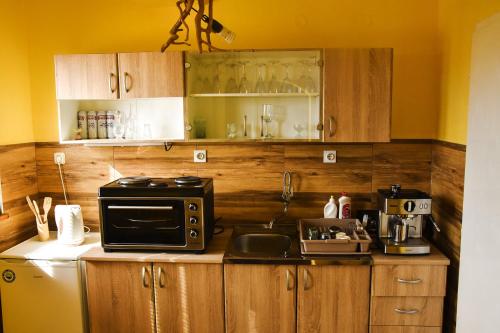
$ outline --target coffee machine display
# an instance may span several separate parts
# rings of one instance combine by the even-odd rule
[[[378,235],[386,254],[426,254],[430,253],[430,245],[428,241],[423,238],[424,231],[426,223],[430,223],[437,232],[441,231],[431,214],[432,198],[424,192],[414,189],[401,189],[401,185],[391,185],[391,190],[378,189],[379,223]]]

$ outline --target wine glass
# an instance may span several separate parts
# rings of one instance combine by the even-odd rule
[[[272,138],[273,136],[270,132],[270,125],[273,119],[273,106],[270,104],[264,104],[263,107],[263,115],[262,113],[263,120],[266,124],[266,134],[264,137],[268,139]]]
[[[230,63],[226,65],[230,70],[230,74],[231,73],[226,84],[225,91],[227,93],[236,93],[239,91],[238,86],[236,82],[236,78],[235,72],[236,64],[232,63]]]
[[[270,80],[268,84],[268,89],[269,93],[279,93],[280,91],[280,87],[276,77],[276,65],[280,62],[276,61],[271,61],[269,62],[271,69],[271,76]]]
[[[282,65],[285,67],[285,76],[282,82],[279,93],[295,93],[297,92],[297,88],[291,81],[289,76],[289,72],[291,64],[290,63],[286,63]]]
[[[294,122],[293,127],[296,132],[296,138],[303,138],[302,133],[305,129],[305,127],[300,123],[295,123]]]
[[[265,68],[265,64],[262,63],[258,63],[257,66],[257,79],[255,87],[255,92],[261,94],[266,92],[265,81],[264,83],[263,73]]]
[[[314,59],[310,60],[301,60],[300,62],[302,65],[302,74],[299,79],[298,82],[298,92],[307,94],[308,93],[314,93],[316,90],[314,81],[312,77],[312,69],[314,65]]]
[[[248,80],[246,76],[246,64],[248,64],[248,61],[242,61],[238,63],[242,66],[242,76],[240,80],[239,91],[239,93],[243,93],[245,94],[249,93],[249,85]]]
[[[222,93],[222,88],[220,80],[220,65],[223,63],[219,61],[214,64],[214,75],[212,85],[212,89],[213,93],[217,93],[218,94]]]
[[[227,123],[227,136],[229,139],[233,139],[236,138],[237,132],[237,127],[235,123]]]

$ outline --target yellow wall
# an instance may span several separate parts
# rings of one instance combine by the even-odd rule
[[[30,80],[28,56],[28,40],[26,24],[25,10],[24,6],[15,0],[0,0],[0,145],[27,142],[32,142],[33,138],[32,117],[30,99]]]
[[[500,11],[500,1],[496,0],[440,0],[439,11],[439,44],[441,48],[441,65],[442,69],[441,84],[441,101],[439,117],[438,139],[453,142],[465,144],[467,137],[467,122],[469,87],[469,80],[471,48],[472,37],[476,24],[495,13]]]
[[[437,0],[363,0],[359,1],[343,0],[297,1],[283,0],[258,0],[250,1],[214,0],[215,16],[237,33],[234,48],[338,47],[391,47],[395,48],[392,136],[396,138],[432,138],[436,136],[439,101],[439,73],[436,37],[437,25]],[[177,18],[174,0],[91,0],[83,1],[51,0],[41,1],[29,0],[31,86],[35,140],[40,141],[56,141],[58,137],[53,62],[53,55],[61,53],[77,53],[158,50],[168,36],[168,31]]]

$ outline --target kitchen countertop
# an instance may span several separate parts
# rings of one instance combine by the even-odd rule
[[[226,228],[223,233],[213,236],[213,238],[210,242],[207,251],[201,254],[177,252],[176,253],[146,252],[125,252],[121,251],[113,252],[104,252],[103,248],[99,246],[88,251],[79,257],[81,260],[92,261],[116,261],[139,262],[161,262],[184,263],[222,263],[224,254],[226,248],[227,242],[231,235],[233,229]]]
[[[381,250],[374,250],[372,254],[373,264],[376,265],[450,265],[450,260],[434,246],[431,246],[431,253],[427,255],[388,255],[384,254]]]

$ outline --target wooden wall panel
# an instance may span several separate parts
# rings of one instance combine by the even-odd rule
[[[56,166],[53,162],[53,152],[66,151],[67,163],[64,167],[64,173],[67,180],[70,200],[83,206],[84,218],[88,225],[97,227],[99,222],[96,196],[97,188],[111,180],[122,176],[145,175],[157,177],[175,177],[185,175],[195,175],[214,178],[216,216],[222,218],[221,223],[266,223],[282,211],[281,195],[283,171],[288,170],[293,173],[295,196],[289,208],[289,219],[296,219],[302,217],[321,217],[324,205],[332,193],[337,199],[344,190],[353,198],[353,210],[376,208],[376,198],[372,191],[399,181],[404,187],[415,186],[429,191],[430,175],[430,144],[386,144],[382,145],[362,144],[256,144],[176,144],[168,152],[162,147],[100,147],[63,146],[56,144],[37,144],[37,160],[39,183],[41,195],[52,195],[59,204],[63,198]],[[337,150],[337,164],[326,164],[322,162],[323,150]],[[207,163],[193,163],[193,149],[207,149]]]
[[[373,176],[372,189],[374,193],[379,189],[384,188],[388,188],[390,184],[400,183],[403,188],[415,188],[430,193],[431,162],[432,154],[432,145],[427,143],[423,144],[401,143],[392,143],[388,144],[373,144]]]
[[[35,218],[28,207],[25,197],[27,194],[35,200],[38,192],[35,158],[35,148],[34,144],[17,144],[19,145],[0,146],[0,182],[5,212],[10,217],[0,220],[0,252],[36,234]]]
[[[463,195],[464,185],[465,161],[465,147],[454,146],[438,143],[433,144],[432,153],[432,178],[431,182],[433,202],[433,215],[441,229],[441,233],[433,233],[433,241],[437,247],[442,251],[450,258],[451,264],[448,269],[447,282],[447,295],[445,299],[444,318],[444,332],[455,332],[457,301],[458,280],[459,272]]]

